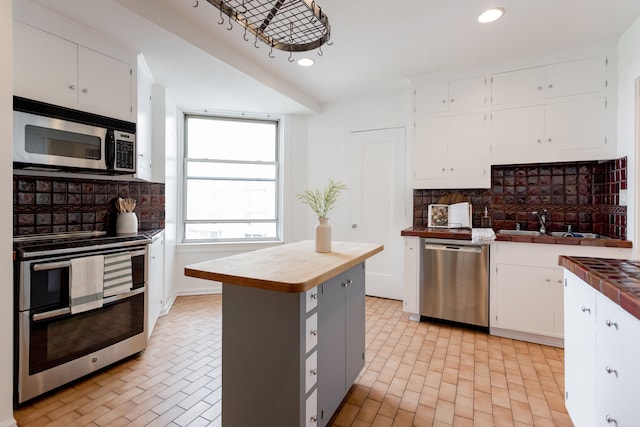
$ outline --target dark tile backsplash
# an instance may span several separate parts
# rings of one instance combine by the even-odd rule
[[[441,196],[454,192],[460,193],[469,198],[473,206],[473,227],[479,227],[484,208],[488,208],[494,229],[514,229],[518,223],[522,229],[539,229],[539,224],[532,212],[547,209],[548,231],[563,231],[571,224],[573,231],[598,233],[612,237],[626,239],[626,206],[619,206],[620,189],[627,189],[627,159],[624,157],[616,160],[567,163],[556,163],[492,166],[491,189],[423,190],[414,190],[414,226],[423,226],[427,224],[427,208],[429,204],[437,203]]]
[[[130,197],[137,201],[134,211],[138,218],[138,227],[141,232],[165,227],[165,184],[131,181],[112,181],[13,175],[13,235],[74,231],[105,231],[110,234],[115,234],[115,223],[117,212],[114,202],[119,197]]]

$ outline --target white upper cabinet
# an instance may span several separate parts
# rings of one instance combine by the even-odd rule
[[[137,87],[137,98],[138,102],[137,119],[137,132],[136,136],[137,140],[137,169],[136,176],[147,181],[152,181],[152,136],[153,131],[152,120],[152,91],[153,81],[142,55],[138,58],[137,76],[138,80]]]
[[[442,188],[458,188],[471,187],[476,188],[489,187],[490,183],[489,148],[487,136],[487,129],[486,116],[484,112],[443,116],[429,116],[415,119],[413,154],[412,158],[413,188],[428,188],[433,185]]]
[[[14,20],[14,95],[133,122],[136,118],[133,109],[134,102],[133,91],[135,84],[132,65],[125,62],[20,22]]]
[[[415,113],[419,115],[451,111],[458,111],[481,108],[485,107],[486,101],[486,78],[483,76],[475,77],[445,82],[421,84],[415,87],[414,98],[414,103]]]
[[[491,111],[491,155],[493,163],[518,163],[575,160],[597,160],[616,155],[608,119],[609,115],[607,99],[602,97],[587,99],[571,100],[541,105],[495,110]]]
[[[496,106],[521,103],[536,103],[555,98],[592,93],[606,90],[608,85],[607,80],[607,58],[603,56],[593,57],[543,66],[535,67],[512,71],[496,73],[491,76],[491,105]]]

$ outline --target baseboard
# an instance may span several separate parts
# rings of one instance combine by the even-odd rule
[[[221,294],[222,290],[221,286],[219,287],[214,287],[192,288],[188,289],[177,292],[177,296],[187,296],[202,295]]]
[[[8,418],[10,419],[0,421],[0,427],[17,427],[18,425],[15,419],[13,418]]]
[[[513,339],[545,345],[562,348],[564,348],[564,339],[559,337],[553,337],[537,334],[491,327],[490,330],[490,334],[496,336]]]
[[[174,294],[172,298],[163,306],[159,314],[159,316],[163,316],[169,313],[172,307],[172,306],[176,299],[177,295]]]

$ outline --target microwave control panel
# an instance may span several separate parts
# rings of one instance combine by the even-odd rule
[[[115,147],[115,159],[114,170],[119,171],[125,171],[134,172],[136,171],[135,164],[136,153],[135,140],[135,135],[124,132],[114,131]]]

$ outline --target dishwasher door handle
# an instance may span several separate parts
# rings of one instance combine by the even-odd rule
[[[482,246],[459,246],[451,245],[425,244],[424,249],[427,250],[448,251],[457,252],[463,252],[478,253],[482,252]]]

